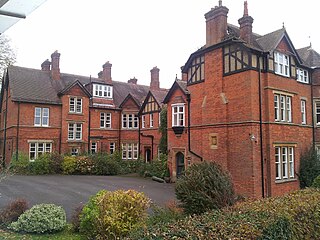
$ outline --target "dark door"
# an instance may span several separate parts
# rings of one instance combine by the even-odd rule
[[[184,154],[183,154],[180,152],[179,151],[176,155],[176,165],[177,169],[176,174],[177,172],[177,177],[181,176],[181,175],[183,172],[185,168],[184,158]]]
[[[152,149],[149,148],[145,149],[145,160],[146,162],[150,162],[151,158],[151,150]]]

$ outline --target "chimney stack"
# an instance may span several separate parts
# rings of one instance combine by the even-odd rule
[[[159,74],[160,69],[156,67],[154,67],[154,68],[150,70],[151,74],[150,90],[158,90],[160,89]]]
[[[60,58],[60,52],[59,54],[57,50],[55,52],[51,54],[51,64],[52,62],[51,71],[51,76],[53,80],[60,80],[60,70],[59,66]]]
[[[102,72],[101,70],[98,74],[98,78],[101,78],[102,79],[103,70]]]
[[[101,67],[103,67],[102,76],[102,78],[106,83],[111,84],[112,84],[111,70],[112,64],[108,61]]]
[[[137,80],[134,76],[134,78],[131,78],[129,81],[128,79],[128,83],[137,84]]]
[[[252,43],[252,27],[253,19],[248,13],[248,5],[247,1],[244,1],[244,13],[243,17],[238,20],[238,21],[240,25],[240,38],[250,44]]]
[[[47,59],[41,64],[41,70],[44,71],[50,71],[51,66],[51,62]]]
[[[219,5],[214,8],[212,8],[209,12],[205,14],[206,24],[206,47],[217,44],[223,40],[227,33],[227,17],[229,9],[224,6],[222,6],[222,0],[219,0]]]
[[[188,74],[183,72],[182,71],[184,67],[183,65],[181,68],[181,80],[183,81],[187,81],[188,79]]]

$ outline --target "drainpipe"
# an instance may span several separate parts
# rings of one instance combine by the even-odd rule
[[[6,154],[5,156],[6,150],[6,142],[7,120],[7,116],[8,100],[8,85],[7,83],[6,90],[6,106],[4,120],[4,136],[3,153],[3,168],[7,167],[6,166]]]
[[[263,149],[263,131],[262,126],[263,128],[262,121],[262,100],[261,81],[261,74],[260,59],[260,55],[258,58],[258,74],[259,98],[259,117],[260,143],[260,148],[261,166],[261,182],[262,198],[265,198],[265,192],[264,175],[264,168]],[[261,55],[262,57],[262,54]]]
[[[89,112],[88,127],[88,155],[90,152],[90,140],[91,136],[90,132],[91,126],[90,128],[91,122],[91,116],[90,105],[89,108]]]
[[[139,119],[138,132],[138,159],[140,159],[140,149],[141,147],[140,148],[141,140],[140,134],[142,134],[141,131],[140,117],[139,115]]]
[[[153,160],[153,151],[154,137],[153,135],[145,135],[142,133],[141,132],[141,136],[151,138],[151,159],[149,160]]]
[[[188,151],[193,154],[197,157],[200,158],[201,161],[203,161],[203,160],[202,156],[199,155],[193,151],[192,152],[191,145],[191,134],[190,130],[191,120],[190,121],[191,113],[190,109],[191,97],[189,92],[187,95],[187,100],[188,112],[187,110],[188,116],[188,127],[187,125],[188,133]]]
[[[20,123],[19,125],[20,119],[20,102],[18,102],[18,109],[17,124],[17,128],[16,143],[16,161],[18,161],[19,145],[19,129]]]
[[[312,139],[313,137],[312,141],[313,149],[315,149],[315,130],[314,115],[314,106],[313,93],[313,89],[312,76],[310,73],[310,77],[311,93],[311,106],[312,104],[311,112],[312,116],[311,114],[312,118]]]

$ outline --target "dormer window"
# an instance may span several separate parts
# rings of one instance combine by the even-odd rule
[[[96,97],[108,98],[112,98],[112,86],[106,85],[97,84],[93,84],[93,96]]]
[[[305,83],[309,83],[309,79],[308,72],[309,71],[299,68],[297,70],[297,81],[300,82]]]
[[[286,55],[278,52],[275,52],[274,55],[274,59],[275,73],[281,75],[288,77],[290,76],[289,67],[289,56]]]

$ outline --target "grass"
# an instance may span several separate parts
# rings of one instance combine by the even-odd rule
[[[49,239],[58,240],[82,240],[86,239],[79,234],[73,232],[69,226],[63,231],[58,233],[50,234],[24,234],[16,233],[9,231],[1,229],[0,230],[0,240],[45,240]]]

